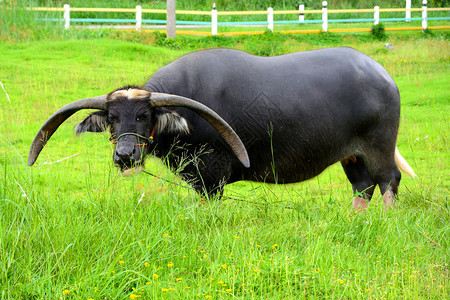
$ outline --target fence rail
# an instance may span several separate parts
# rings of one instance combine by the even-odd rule
[[[437,11],[437,12],[450,11],[450,8],[428,8],[426,0],[422,0],[422,7],[418,8],[411,8],[410,0],[406,0],[406,8],[380,8],[376,6],[372,9],[327,9],[327,1],[322,1],[323,8],[319,10],[315,10],[305,9],[304,5],[299,5],[299,10],[284,10],[274,11],[271,7],[264,11],[220,11],[216,10],[215,5],[211,11],[200,11],[176,10],[176,15],[202,15],[211,17],[211,21],[176,21],[176,25],[190,25],[211,26],[211,33],[207,35],[218,35],[218,26],[242,26],[267,25],[269,30],[273,31],[275,24],[322,24],[322,30],[301,30],[279,31],[282,32],[296,32],[300,33],[307,32],[347,32],[370,31],[370,28],[338,29],[328,30],[328,23],[372,23],[376,26],[380,22],[399,22],[422,21],[422,27],[409,27],[387,28],[385,30],[424,30],[428,28],[428,21],[445,21],[450,20],[450,17],[428,17],[428,12]],[[143,9],[140,5],[133,8],[81,8],[71,7],[66,4],[63,8],[53,7],[31,7],[26,10],[35,11],[64,12],[64,19],[53,18],[44,20],[49,21],[64,21],[65,28],[69,29],[72,23],[122,23],[135,24],[136,30],[141,30],[143,24],[167,25],[167,20],[143,19],[141,14],[165,14],[168,12],[164,9]],[[99,12],[132,13],[136,14],[136,19],[109,19],[87,18],[71,18],[70,12]],[[218,16],[243,16],[246,15],[267,15],[267,21],[223,22],[218,22]],[[328,14],[339,14],[342,13],[373,13],[373,18],[343,19],[328,19]],[[405,17],[397,18],[380,18],[380,13],[388,13],[386,12],[405,13]],[[274,15],[288,15],[295,14],[299,16],[298,20],[274,20]],[[318,14],[322,15],[322,19],[304,19],[307,14]],[[422,12],[421,17],[411,17],[411,12]],[[436,29],[450,29],[450,26],[439,26],[431,28]],[[226,34],[231,35],[228,31]]]

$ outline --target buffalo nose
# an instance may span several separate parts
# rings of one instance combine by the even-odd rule
[[[114,158],[114,163],[119,163],[134,162],[139,159],[139,155],[137,150],[135,146],[136,142],[132,139],[128,139],[124,136],[118,143],[116,146]]]

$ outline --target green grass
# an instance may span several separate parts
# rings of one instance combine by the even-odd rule
[[[229,298],[326,299],[443,299],[448,297],[449,251],[449,151],[448,147],[450,83],[449,52],[447,34],[424,37],[418,34],[392,35],[385,41],[374,41],[367,35],[270,35],[236,38],[181,38],[169,45],[158,37],[112,32],[116,39],[67,40],[0,43],[0,78],[5,90],[0,89],[0,261],[0,294],[2,299],[132,299],[139,295],[144,299]],[[112,147],[106,134],[87,134],[75,139],[72,129],[88,112],[82,112],[69,119],[54,135],[33,167],[26,166],[29,145],[40,126],[57,108],[76,99],[103,94],[125,84],[142,84],[160,67],[189,51],[198,48],[225,46],[268,55],[326,47],[350,45],[380,61],[397,81],[402,97],[402,113],[398,147],[419,176],[415,181],[403,175],[397,208],[384,212],[381,196],[377,192],[367,213],[355,213],[351,207],[351,187],[339,165],[333,165],[318,177],[304,183],[288,185],[270,185],[247,182],[240,182],[227,186],[223,201],[205,201],[189,190],[144,174],[130,178],[122,178],[111,163]],[[149,159],[145,169],[167,180],[185,185],[156,159]],[[396,48],[388,52],[382,45],[391,42]]]

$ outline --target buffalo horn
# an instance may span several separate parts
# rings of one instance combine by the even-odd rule
[[[198,102],[191,99],[180,96],[162,93],[152,93],[150,103],[152,107],[184,107],[192,110],[212,125],[215,129],[223,138],[231,148],[241,163],[248,168],[250,164],[249,158],[245,147],[239,137],[227,122],[222,119],[218,114],[206,106]]]
[[[28,165],[30,166],[34,164],[38,156],[44,147],[46,143],[50,138],[53,134],[63,122],[76,112],[82,109],[95,109],[106,110],[106,95],[82,99],[66,105],[61,108],[52,115],[42,126],[39,130],[34,139],[31,145],[29,152],[28,161]]]

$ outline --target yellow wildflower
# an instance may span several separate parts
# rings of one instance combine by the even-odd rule
[[[337,281],[340,283],[341,284],[345,283],[344,282],[344,280],[341,279]]]
[[[221,267],[225,269],[227,268],[227,265],[225,264],[224,263]]]
[[[226,289],[226,292],[232,292],[232,289]]]
[[[160,276],[156,274],[153,274],[153,277],[156,279]]]
[[[120,259],[119,264],[124,264],[124,262],[125,261],[121,260]]]
[[[163,287],[162,292],[168,292],[170,290],[165,288],[164,288]]]
[[[67,295],[69,292],[69,290],[65,289],[67,290],[63,290],[63,295]]]
[[[170,263],[166,265],[169,267],[175,266],[174,265],[171,261]]]
[[[278,244],[275,244],[271,247],[274,248],[278,247]]]
[[[135,299],[141,297],[141,296],[136,294],[132,294],[128,297],[130,297],[130,299]]]
[[[151,265],[147,262],[145,262],[144,265],[145,267],[149,267]]]

